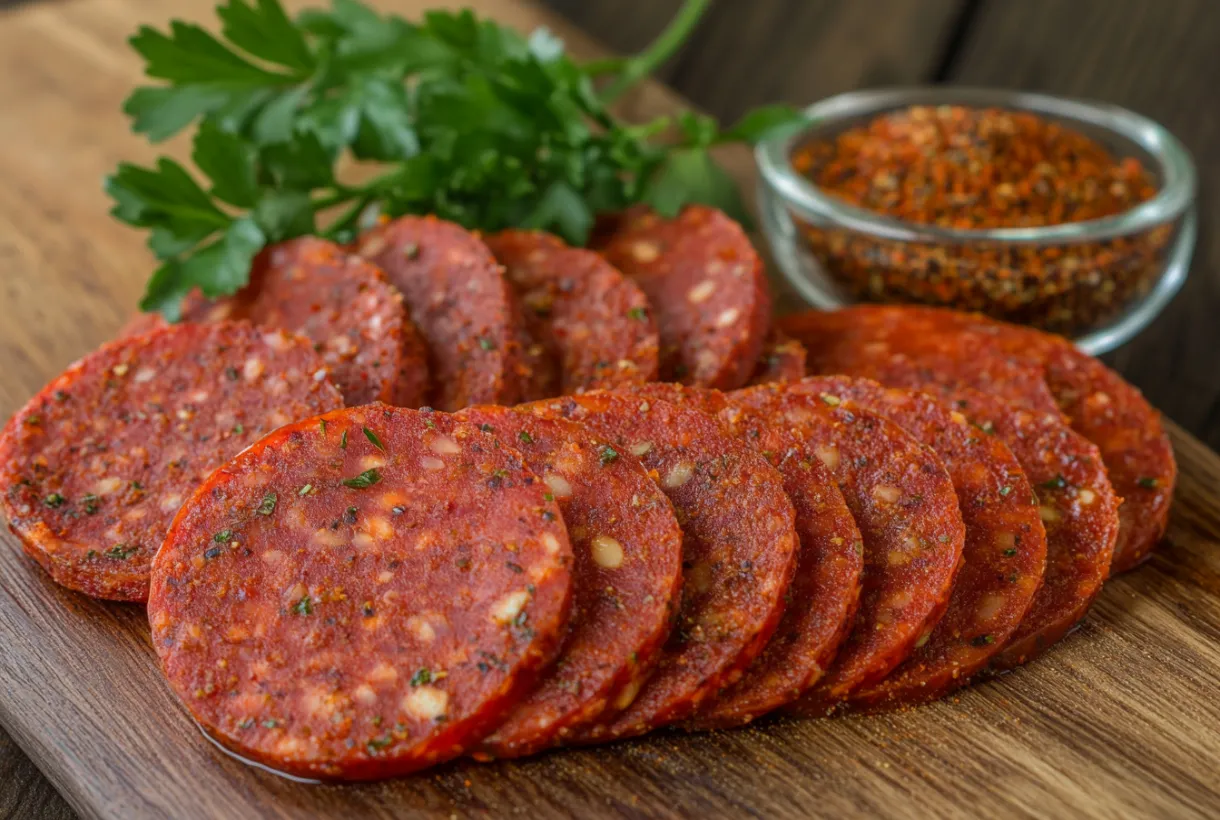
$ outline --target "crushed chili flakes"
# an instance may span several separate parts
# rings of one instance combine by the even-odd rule
[[[825,191],[853,205],[910,223],[952,229],[1032,228],[1097,219],[1122,213],[1156,195],[1154,177],[1133,157],[1117,159],[1099,142],[1072,128],[1033,113],[954,106],[917,106],[883,114],[831,138],[814,140],[796,149],[792,166]],[[1149,288],[1162,270],[1161,258],[1174,229],[1171,224],[1107,241],[1062,245],[1014,245],[979,240],[966,244],[901,242],[870,237],[837,228],[805,224],[804,232],[821,265],[856,298],[869,301],[929,303],[981,311],[1000,318],[1067,333],[1079,332],[1103,322]]]

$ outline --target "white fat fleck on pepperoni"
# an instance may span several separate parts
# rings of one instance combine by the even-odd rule
[[[353,700],[364,706],[375,706],[379,698],[373,688],[366,684],[360,684],[353,692]]]
[[[837,447],[830,445],[819,445],[814,452],[818,459],[830,470],[836,470],[840,464],[840,455]]]
[[[147,367],[142,367],[134,374],[133,381],[136,383],[146,383],[152,380],[156,376],[156,372],[153,368]]]
[[[544,532],[541,537],[541,541],[548,554],[553,555],[558,553],[561,545],[557,538],[550,532]]]
[[[435,640],[436,636],[435,630],[430,622],[426,619],[420,616],[413,615],[408,618],[405,624],[406,628],[418,639],[424,643],[430,643]]]
[[[1061,520],[1061,515],[1055,508],[1043,505],[1039,507],[1039,513],[1041,520],[1045,523],[1055,523]]]
[[[313,534],[312,539],[316,544],[326,547],[338,547],[346,544],[346,538],[336,530],[332,530],[328,527],[323,527],[316,530]]]
[[[442,470],[446,467],[444,461],[438,458],[430,456],[425,456],[420,459],[420,464],[423,469],[430,471],[437,471]]]
[[[569,498],[573,493],[573,487],[567,479],[556,473],[551,472],[544,475],[544,481],[557,498]]]
[[[633,243],[630,251],[633,258],[638,262],[646,264],[655,261],[660,255],[660,248],[656,243],[641,240]]]
[[[961,413],[957,411],[952,411],[949,416],[953,422],[960,425],[966,425],[968,422],[965,416]]]
[[[257,381],[265,371],[265,365],[260,359],[252,357],[246,360],[243,366],[242,373],[246,381],[251,382]]]
[[[614,705],[617,709],[621,710],[625,709],[633,703],[641,688],[642,681],[637,678],[629,682],[629,683],[616,698]]]
[[[901,497],[901,491],[896,487],[889,485],[877,485],[872,488],[871,493],[874,499],[878,502],[892,504],[897,502]]]
[[[263,336],[265,343],[272,349],[278,351],[287,350],[290,346],[291,340],[284,332],[276,331],[278,332],[267,333]]]
[[[125,376],[129,369],[129,365],[123,363],[115,365],[112,369],[112,373],[119,378]]]
[[[355,547],[367,549],[374,547],[376,543],[375,539],[367,533],[363,532],[358,532],[352,536],[352,543]]]
[[[521,612],[529,599],[529,593],[525,590],[519,590],[506,595],[494,604],[491,610],[490,616],[492,620],[503,625],[511,623]]]
[[[181,495],[176,493],[171,493],[162,497],[159,503],[160,509],[164,512],[175,512],[181,507],[183,500]]]
[[[315,371],[313,375],[313,381],[320,383],[326,380],[328,374],[325,369],[320,369]]]
[[[633,455],[639,457],[645,455],[652,450],[653,446],[652,442],[642,442],[629,446],[629,452]]]
[[[1004,596],[996,594],[983,595],[975,609],[974,619],[981,624],[987,624],[1002,610],[1007,601]]]
[[[239,643],[247,640],[250,636],[249,630],[244,625],[238,624],[231,624],[226,632],[225,638],[228,642],[235,643]]]
[[[709,349],[702,349],[696,354],[695,361],[695,365],[698,371],[702,373],[711,370],[716,366],[718,359],[716,353]]]
[[[371,669],[366,678],[369,683],[374,684],[387,684],[395,682],[399,676],[397,669],[393,666],[383,661]]]
[[[284,553],[278,550],[271,549],[263,552],[261,557],[264,562],[271,565],[275,565],[281,562],[284,557]]]
[[[201,389],[197,389],[189,394],[188,398],[192,403],[201,404],[207,401],[210,395],[208,391]]]
[[[385,467],[387,463],[386,459],[383,455],[377,454],[370,454],[361,458],[360,464],[361,470],[366,471],[372,469],[379,469]]]
[[[1078,494],[1078,499],[1081,505],[1091,505],[1096,499],[1096,494],[1091,490],[1087,488],[1082,488]]]
[[[725,328],[734,324],[740,318],[740,310],[737,308],[730,308],[721,312],[718,316],[715,323],[718,328]]]
[[[662,483],[665,488],[672,489],[682,486],[688,482],[694,475],[695,466],[692,462],[686,461],[681,461],[674,465],[667,473],[664,478]]]
[[[92,488],[92,492],[97,495],[105,495],[113,493],[121,489],[124,485],[124,481],[116,477],[107,477],[97,481]]]
[[[448,695],[445,691],[433,686],[424,685],[418,687],[411,691],[403,698],[402,707],[405,713],[421,720],[434,720],[443,716],[447,713],[448,703]]]
[[[590,552],[595,563],[606,569],[617,569],[621,567],[624,561],[624,551],[620,542],[612,537],[603,534],[593,537],[590,546]]]
[[[429,444],[430,449],[441,455],[447,455],[456,454],[461,452],[461,447],[456,440],[448,436],[440,435],[436,435]]]
[[[705,279],[691,288],[687,294],[688,301],[694,304],[699,304],[705,301],[712,296],[716,288],[715,282],[709,279]]]
[[[307,741],[290,735],[286,735],[280,739],[275,744],[275,754],[281,758],[290,759],[304,756],[309,751]]]
[[[381,541],[390,540],[394,535],[394,529],[393,525],[389,519],[381,516],[373,516],[368,518],[365,524],[366,531],[374,538]]]
[[[194,417],[194,412],[184,408],[176,411],[176,416],[179,420],[188,421]]]
[[[386,570],[382,570],[378,575],[377,579],[379,583],[384,584],[388,582],[393,579],[393,572]]]

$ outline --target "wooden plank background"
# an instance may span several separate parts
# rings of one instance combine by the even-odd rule
[[[1114,101],[1161,120],[1192,149],[1200,166],[1203,220],[1192,276],[1185,292],[1143,336],[1107,359],[1174,419],[1215,447],[1220,447],[1220,385],[1213,362],[1220,340],[1220,246],[1213,203],[1220,186],[1220,112],[1214,87],[1220,75],[1220,3],[1204,0],[719,0],[683,51],[662,70],[660,77],[706,110],[728,119],[754,104],[780,99],[802,104],[835,92],[866,86],[942,81],[1036,89]],[[118,260],[138,258],[139,236],[126,230],[87,243],[60,226],[97,220],[107,204],[98,191],[96,131],[116,126],[116,83],[126,82],[138,60],[110,48],[131,29],[129,7],[142,7],[142,19],[158,22],[179,5],[146,0],[92,0],[87,20],[72,27],[41,25],[29,48],[0,52],[0,71],[11,79],[0,87],[0,162],[51,163],[78,170],[79,192],[49,191],[22,185],[25,175],[0,172],[0,295],[21,324],[0,340],[0,358],[8,373],[50,374],[66,364],[65,351],[84,352],[113,331],[134,299],[144,271],[108,278]],[[555,9],[617,51],[639,49],[665,24],[679,0],[545,0]],[[72,817],[71,810],[0,730],[0,819]],[[24,133],[3,93],[16,90],[37,98],[39,121],[63,124],[55,133]],[[38,384],[10,377],[0,380],[0,415],[7,416]],[[1215,579],[1215,566],[1170,566],[1168,557],[1157,564],[1170,578],[1190,571]],[[79,61],[42,60],[41,43],[79,54]],[[49,302],[41,296],[57,288],[83,290],[89,298]],[[660,100],[649,92],[634,103],[653,111]],[[146,157],[147,150],[131,139],[131,158]],[[1182,617],[1199,618],[1186,600]],[[0,14],[0,34],[14,23]],[[1186,554],[1172,549],[1172,560],[1186,560]],[[1107,603],[1101,629],[1113,615]]]

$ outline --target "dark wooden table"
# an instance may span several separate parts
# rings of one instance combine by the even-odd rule
[[[766,0],[718,0],[689,43],[661,72],[660,78],[709,112],[728,119],[757,103],[774,100],[805,103],[843,90],[889,84],[953,83],[1037,90],[1105,100],[1132,108],[1165,124],[1192,149],[1200,172],[1201,230],[1190,280],[1176,300],[1148,330],[1105,360],[1139,386],[1164,413],[1215,449],[1220,449],[1220,384],[1215,355],[1220,346],[1220,229],[1216,200],[1220,190],[1220,113],[1215,86],[1220,77],[1220,2],[1211,0]],[[681,0],[544,0],[611,47],[624,52],[640,48],[662,27]],[[71,818],[71,810],[0,730],[0,818]]]

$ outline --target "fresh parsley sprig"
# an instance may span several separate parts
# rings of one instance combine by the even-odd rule
[[[124,162],[106,182],[116,219],[149,231],[148,245],[161,264],[150,279],[141,307],[177,319],[180,299],[197,286],[208,298],[231,294],[247,282],[252,259],[266,244],[314,232],[344,242],[380,214],[431,213],[486,232],[512,226],[551,230],[576,245],[586,242],[596,215],[643,202],[670,216],[687,203],[704,202],[744,218],[736,188],[708,151],[722,142],[750,142],[797,115],[784,105],[758,109],[724,132],[711,118],[688,112],[643,123],[625,123],[609,111],[609,104],[672,55],[691,32],[711,0],[689,0],[651,47],[635,57],[578,64],[565,54],[562,42],[543,29],[527,37],[469,12],[428,12],[419,23],[379,14],[356,0],[334,0],[331,8],[288,17],[278,0],[231,0],[219,7],[220,37],[194,24],[174,21],[166,34],[144,26],[129,42],[145,60],[145,74],[160,84],[136,89],[123,106],[135,131],[158,143],[194,125],[192,160],[196,175],[168,157],[147,168]],[[336,174],[340,162],[354,173]]]

